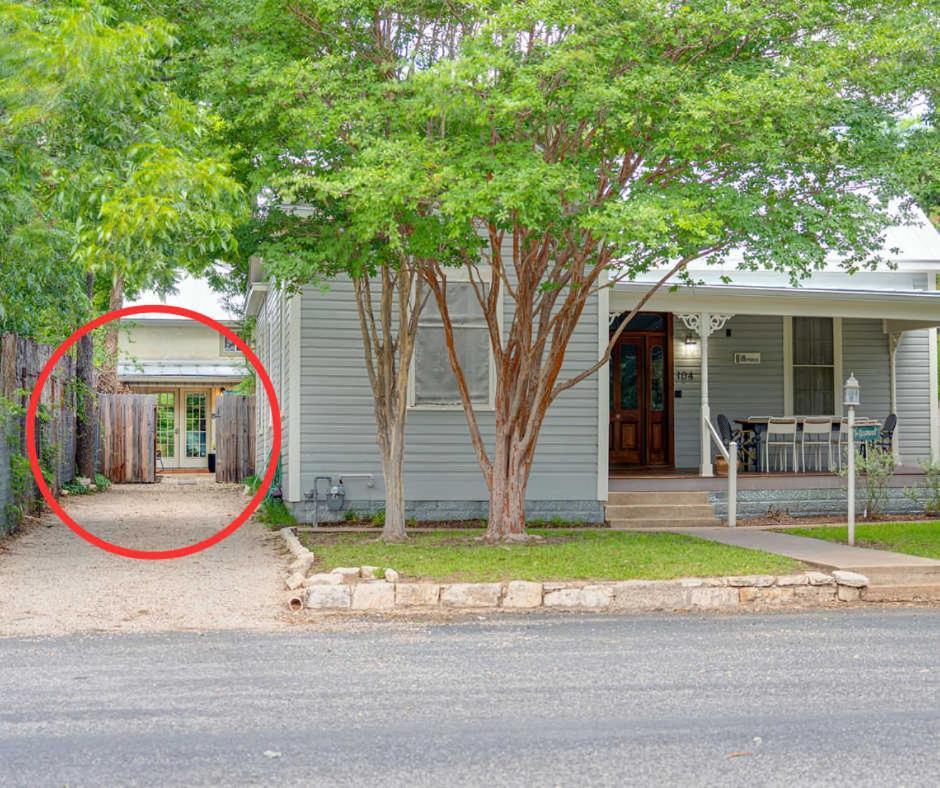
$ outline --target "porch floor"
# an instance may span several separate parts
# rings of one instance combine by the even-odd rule
[[[697,469],[613,470],[609,473],[609,491],[614,492],[698,491],[717,492],[727,490],[727,476],[700,477]],[[769,473],[738,472],[738,490],[749,490],[839,489],[845,485],[845,479],[831,472]],[[900,465],[889,483],[892,487],[909,487],[915,479],[923,476],[922,470],[918,466]]]

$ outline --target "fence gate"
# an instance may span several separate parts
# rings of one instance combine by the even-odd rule
[[[239,483],[254,473],[255,447],[255,397],[226,392],[217,400],[215,434],[216,438],[216,481]]]
[[[151,483],[155,482],[156,422],[156,394],[98,394],[99,416],[99,466],[103,475],[111,481],[117,483]]]

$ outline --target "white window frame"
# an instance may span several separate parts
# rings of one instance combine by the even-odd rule
[[[783,316],[783,367],[784,405],[785,416],[806,415],[794,413],[794,363],[793,316]],[[842,392],[843,370],[843,319],[839,317],[833,317],[825,315],[814,316],[832,319],[833,333],[834,413],[821,415],[843,416]]]
[[[233,349],[227,349],[226,343],[230,340],[225,336],[221,334],[219,335],[220,343],[220,356],[234,356],[241,355],[241,350],[233,342]]]
[[[409,369],[408,402],[408,410],[423,411],[464,411],[463,404],[459,402],[452,404],[416,403],[416,370],[417,338]],[[489,374],[488,398],[486,403],[472,403],[473,410],[483,412],[495,410],[496,373],[493,346],[487,329],[487,339]],[[466,267],[447,269],[446,274],[448,283],[471,283],[470,274]],[[476,278],[492,288],[493,279],[491,266],[480,266],[475,267]],[[503,288],[499,287],[497,303],[497,324],[500,341],[503,333]],[[434,295],[429,293],[428,298],[433,300]]]

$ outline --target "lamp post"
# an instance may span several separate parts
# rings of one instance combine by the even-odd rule
[[[848,428],[848,447],[847,467],[848,479],[847,486],[848,508],[848,545],[855,545],[855,445],[854,441],[855,409],[860,403],[860,385],[852,372],[846,381],[844,387],[844,404],[848,410],[847,424]]]

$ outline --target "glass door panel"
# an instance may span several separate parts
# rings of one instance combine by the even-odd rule
[[[185,398],[185,406],[184,410],[185,418],[185,455],[187,459],[205,458],[207,451],[207,412],[206,393],[186,393]]]
[[[157,442],[157,448],[165,462],[174,459],[176,455],[176,392],[158,392],[157,397],[157,416],[156,420]]]

